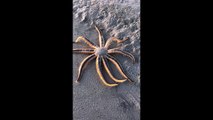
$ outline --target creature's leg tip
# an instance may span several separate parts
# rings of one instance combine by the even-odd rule
[[[129,39],[129,37],[126,37],[122,40],[125,41]]]
[[[127,81],[127,79],[122,80],[116,81],[116,83],[122,83]]]
[[[134,81],[128,78],[128,80],[130,83],[134,83]]]
[[[112,87],[116,87],[120,84],[115,84],[117,85],[110,86]]]
[[[75,83],[79,84],[79,81],[76,80]]]

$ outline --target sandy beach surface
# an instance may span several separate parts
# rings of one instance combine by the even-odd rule
[[[140,40],[140,1],[138,0],[73,0],[73,41],[75,41],[78,36],[83,36],[89,39],[94,43],[98,45],[98,34],[94,27],[95,23],[99,28],[103,34],[104,39],[106,40],[110,37],[116,37],[120,39],[127,37],[129,37],[129,40],[119,45],[122,45],[121,50],[127,51],[134,55],[136,62],[135,64],[127,57],[120,55],[115,54],[112,56],[116,57],[122,66],[125,72],[135,83],[125,82],[120,84],[119,86],[110,88],[104,86],[100,83],[100,79],[96,71],[95,64],[95,60],[91,61],[85,69],[79,83],[75,83],[77,76],[78,72],[78,68],[82,60],[89,55],[81,54],[73,54],[73,114],[74,120],[140,120],[140,76]],[[118,77],[120,77],[114,66],[112,66],[113,73]],[[74,44],[72,48],[79,48],[86,47],[78,44]],[[108,78],[106,73],[106,79],[110,79]]]

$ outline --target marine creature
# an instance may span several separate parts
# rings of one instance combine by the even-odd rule
[[[127,79],[129,82],[133,82],[124,72],[124,71],[117,59],[111,55],[109,54],[121,54],[127,57],[129,57],[135,64],[135,59],[133,55],[131,53],[118,49],[121,47],[109,48],[112,44],[113,42],[122,43],[127,40],[129,39],[127,38],[121,40],[114,37],[111,37],[105,42],[101,33],[97,27],[96,25],[95,28],[98,33],[99,46],[96,45],[89,40],[82,36],[79,36],[74,43],[80,43],[80,41],[81,41],[85,42],[88,46],[90,48],[77,48],[73,49],[73,53],[90,54],[90,55],[85,58],[80,64],[78,71],[78,74],[76,82],[79,82],[80,78],[82,75],[83,68],[85,68],[87,64],[96,58],[96,70],[99,76],[102,83],[106,86],[111,87],[118,86],[119,83],[122,83],[126,81]],[[119,72],[124,78],[122,79],[118,79],[114,77],[111,71],[108,63],[109,61],[115,65]],[[103,76],[102,68],[103,66],[110,77],[115,83],[108,83]]]

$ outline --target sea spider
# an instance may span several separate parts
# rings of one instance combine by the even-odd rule
[[[121,40],[114,37],[110,37],[106,42],[106,45],[105,43],[102,35],[98,28],[95,25],[95,28],[98,33],[99,45],[101,46],[97,46],[93,43],[87,39],[82,36],[79,36],[74,43],[78,43],[81,39],[82,40],[91,48],[79,48],[73,49],[73,52],[77,53],[90,54],[92,55],[87,56],[81,63],[79,67],[79,71],[76,82],[78,82],[79,81],[82,74],[83,67],[88,63],[95,58],[96,58],[96,69],[99,76],[103,84],[110,87],[117,86],[118,84],[119,83],[126,82],[124,81],[129,80],[130,82],[134,82],[126,76],[121,66],[117,60],[112,56],[108,54],[116,53],[121,54],[130,58],[135,62],[135,59],[133,55],[127,52],[118,49],[120,48],[118,47],[111,49],[109,49],[109,47],[112,43],[113,41],[119,43],[121,43],[127,40],[128,39]],[[112,62],[118,70],[120,74],[125,78],[123,79],[118,79],[113,76],[109,68],[108,61],[108,60]],[[107,82],[106,81],[103,76],[101,69],[102,65],[102,62],[106,71],[112,80],[117,83],[112,84]]]

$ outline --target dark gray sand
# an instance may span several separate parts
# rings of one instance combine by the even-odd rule
[[[124,47],[120,48],[133,54],[136,58],[136,62],[137,63],[133,64],[130,58],[120,55],[114,55],[118,60],[122,66],[126,74],[135,82],[133,83],[128,82],[122,83],[117,87],[110,88],[103,86],[100,82],[99,77],[96,71],[95,64],[94,60],[84,69],[82,78],[80,79],[80,83],[74,83],[77,77],[79,64],[88,55],[80,54],[73,54],[73,110],[74,120],[140,120],[140,40],[140,0],[74,0],[73,5],[73,14],[74,18],[73,22],[73,41],[75,41],[77,37],[81,35],[87,38],[93,42],[98,45],[98,35],[94,27],[95,23],[102,33],[106,41],[110,36],[118,37],[116,38],[122,39],[125,37],[129,37],[129,40],[121,44]],[[80,48],[85,46],[79,45],[74,45],[73,48]],[[113,68],[114,74],[117,74],[116,69]],[[106,79],[110,78],[106,76]],[[119,74],[116,75],[119,77]]]

